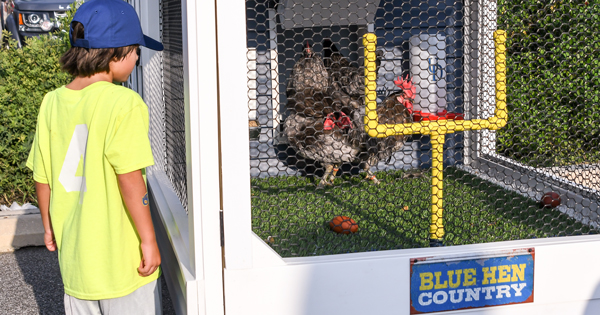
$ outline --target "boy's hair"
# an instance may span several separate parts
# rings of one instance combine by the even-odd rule
[[[72,47],[59,59],[63,70],[75,77],[89,77],[97,73],[106,72],[110,72],[109,63],[114,60],[119,61],[125,58],[128,54],[137,49],[139,45],[136,44],[123,47],[90,49],[80,47]],[[71,24],[73,40],[84,38],[84,25],[75,21]]]

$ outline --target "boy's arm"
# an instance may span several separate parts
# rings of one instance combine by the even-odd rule
[[[155,272],[161,263],[161,259],[158,247],[156,241],[155,233],[148,204],[148,199],[146,186],[140,169],[129,173],[117,175],[123,198],[141,240],[141,248],[143,256],[138,269],[138,273],[142,276],[146,277]]]
[[[49,185],[37,182],[35,182],[36,194],[37,194],[38,204],[40,210],[45,233],[44,234],[44,241],[45,245],[49,251],[55,251],[57,248],[52,227],[49,210],[50,196],[51,191]]]

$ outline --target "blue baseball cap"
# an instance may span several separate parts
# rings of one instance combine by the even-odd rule
[[[91,0],[85,2],[78,8],[72,22],[80,22],[84,27],[84,39],[79,39],[73,41],[72,27],[69,35],[71,46],[96,49],[101,48],[115,48],[128,46],[137,44],[158,51],[163,51],[163,44],[143,34],[138,16],[134,8],[123,0]]]

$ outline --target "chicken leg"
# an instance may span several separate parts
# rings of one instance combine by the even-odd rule
[[[319,183],[319,187],[323,187],[325,185],[332,185],[334,184],[334,180],[339,170],[339,164],[326,164],[325,168],[325,172],[320,182]]]
[[[365,171],[367,180],[371,180],[374,184],[378,185],[381,183],[380,182],[373,173],[370,169],[372,164],[370,163],[376,164],[378,159],[374,156],[370,156],[367,161],[363,164],[363,170]]]
[[[334,183],[335,178],[339,170],[339,164],[333,164],[332,168],[332,172],[329,174],[329,178],[324,179],[328,182],[329,185],[333,185]]]
[[[318,187],[322,187],[325,185],[331,185],[332,183],[332,179],[330,182],[328,179],[334,168],[334,165],[332,164],[326,164],[325,167],[325,172],[318,185]]]

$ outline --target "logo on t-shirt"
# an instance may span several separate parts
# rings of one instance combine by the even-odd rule
[[[88,129],[86,124],[80,124],[75,127],[59,176],[59,181],[67,192],[71,192],[78,191],[82,193],[87,191],[85,177],[85,159],[88,135]],[[82,204],[83,195],[81,193],[80,202]]]

